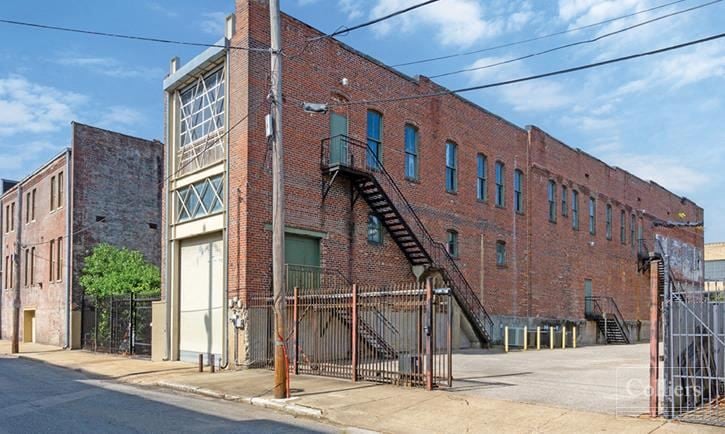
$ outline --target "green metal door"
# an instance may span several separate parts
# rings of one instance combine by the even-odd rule
[[[347,117],[336,113],[331,113],[330,122],[330,165],[346,164],[348,157],[348,147],[347,142],[343,136],[347,136],[348,132],[348,122]]]
[[[593,307],[592,304],[592,280],[588,279],[585,279],[584,284],[585,307],[585,315],[591,315]]]
[[[287,288],[290,292],[295,286],[301,288],[317,288],[320,284],[320,244],[318,238],[289,234],[285,234],[285,261],[287,265]]]

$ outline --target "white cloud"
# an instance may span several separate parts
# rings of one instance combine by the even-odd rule
[[[94,73],[115,78],[143,78],[147,79],[158,80],[162,78],[164,74],[164,70],[159,67],[129,66],[125,64],[117,59],[110,57],[103,57],[85,56],[66,53],[58,57],[55,61],[59,65],[84,68]]]
[[[559,0],[559,18],[570,23],[572,27],[577,27],[597,22],[645,9],[650,6],[651,1],[645,0]]]
[[[506,28],[506,20],[499,18],[487,18],[483,4],[475,0],[449,0],[422,7],[411,12],[376,25],[375,30],[381,36],[387,35],[392,31],[411,31],[419,26],[433,27],[437,30],[436,41],[443,45],[467,46],[479,40],[500,34]],[[378,0],[370,14],[371,18],[377,18],[402,9],[418,2],[418,0]],[[523,15],[517,17],[513,25],[518,25],[528,17]]]
[[[179,14],[175,11],[172,10],[167,7],[156,2],[149,2],[144,6],[148,9],[157,13],[164,15],[169,18],[176,18]]]
[[[224,36],[224,30],[225,20],[228,13],[224,12],[209,12],[201,14],[203,18],[200,23],[200,27],[203,32],[219,37]]]
[[[605,161],[609,163],[620,167],[646,180],[652,180],[677,194],[690,194],[696,192],[710,183],[711,177],[707,172],[697,168],[688,167],[681,159],[663,156],[658,154],[652,155],[620,153],[612,153],[606,155]]]
[[[355,0],[338,0],[338,5],[342,11],[347,17],[350,21],[361,17],[364,15],[362,2]]]
[[[17,178],[27,175],[23,171],[28,164],[37,161],[39,156],[46,155],[51,155],[61,151],[62,147],[43,140],[36,140],[34,141],[26,142],[19,145],[9,145],[3,146],[0,152],[0,170],[5,174],[12,174]]]
[[[30,82],[24,77],[16,75],[11,75],[6,78],[0,78],[0,135],[6,136],[23,133],[42,133],[51,132],[68,125],[73,120],[77,107],[86,101],[86,97],[76,93],[63,91],[50,87]]]
[[[145,120],[144,116],[140,111],[130,107],[124,106],[111,106],[104,111],[97,123],[101,127],[114,130],[120,127],[128,127],[137,125]]]

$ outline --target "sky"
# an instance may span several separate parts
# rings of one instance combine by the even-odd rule
[[[693,47],[587,71],[468,93],[464,96],[520,126],[536,125],[564,142],[687,197],[705,208],[705,242],[725,241],[725,63],[725,38]],[[171,58],[178,55],[184,63],[202,50],[198,48],[119,40],[0,24],[0,178],[20,179],[69,145],[71,120],[148,138],[163,138],[163,81]],[[443,0],[410,13],[339,37],[351,46],[389,64],[477,50],[567,30],[669,3],[674,0]],[[223,18],[234,9],[234,0],[34,1],[4,0],[0,18],[71,27],[214,44],[223,35]],[[556,70],[697,39],[725,31],[725,1],[596,41],[509,64],[436,78],[443,86],[458,88]],[[409,75],[435,75],[457,70],[475,68],[602,35],[640,22],[710,1],[683,0],[677,4],[602,25],[528,43],[435,62],[398,67]],[[281,0],[282,10],[328,33],[398,10],[421,0]]]

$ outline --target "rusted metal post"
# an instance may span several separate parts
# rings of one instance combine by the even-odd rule
[[[204,362],[203,358],[204,356],[201,352],[198,356],[198,372],[203,372],[204,368]]]
[[[352,372],[352,381],[357,382],[358,372],[358,312],[357,307],[358,303],[357,294],[357,284],[352,284],[352,299],[351,303],[352,313],[351,334]]]
[[[658,337],[659,333],[658,299],[659,295],[658,286],[658,261],[653,261],[650,265],[650,385],[649,408],[650,417],[657,417],[658,411],[658,388],[659,366],[659,341]]]
[[[213,353],[209,355],[209,360],[210,372],[213,373],[215,372],[215,356]]]
[[[430,391],[433,389],[433,340],[432,342],[433,335],[432,331],[433,323],[433,298],[432,279],[428,278],[426,282],[426,319],[425,323],[426,355],[426,389]]]
[[[293,293],[294,297],[293,306],[293,317],[294,323],[293,327],[294,333],[294,345],[293,366],[293,370],[295,375],[299,375],[299,291],[298,287],[294,287]]]

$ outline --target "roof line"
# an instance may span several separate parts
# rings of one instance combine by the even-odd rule
[[[66,147],[66,148],[47,161],[41,166],[17,182],[16,184],[1,195],[0,194],[0,199],[1,199],[8,195],[22,185],[27,181],[51,165],[62,157],[71,152],[71,147]]]

